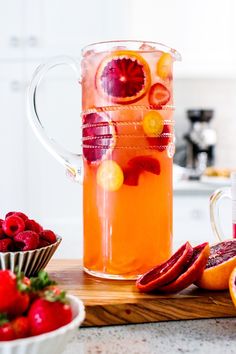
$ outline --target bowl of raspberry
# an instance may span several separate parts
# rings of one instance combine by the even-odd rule
[[[27,276],[31,276],[37,274],[40,270],[45,268],[48,263],[57,249],[62,239],[51,230],[45,229],[36,221],[34,219],[30,219],[27,215],[21,212],[10,212],[6,214],[4,219],[0,219],[0,269],[7,269],[14,271],[16,268],[20,271],[24,272]]]

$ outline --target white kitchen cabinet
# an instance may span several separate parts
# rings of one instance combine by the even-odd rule
[[[5,58],[11,59],[22,58],[23,54],[22,50],[23,46],[23,13],[24,9],[23,4],[23,0],[10,0],[6,1],[4,0],[0,0],[0,12],[1,16],[0,25],[0,60]]]
[[[11,64],[1,63],[0,68],[0,95],[1,99],[0,112],[1,129],[0,146],[1,175],[0,180],[0,202],[1,218],[8,210],[24,210],[26,206],[26,167],[27,163],[26,156],[26,140],[24,118],[24,93],[22,83],[22,63],[13,63]]]

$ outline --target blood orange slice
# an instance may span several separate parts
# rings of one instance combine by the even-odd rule
[[[159,160],[156,159],[151,156],[145,155],[143,156],[137,156],[133,158],[128,162],[128,166],[124,169],[124,184],[132,186],[137,186],[138,184],[140,174],[145,171],[157,175],[161,174],[160,173],[160,165]]]
[[[193,254],[193,250],[189,242],[186,242],[169,260],[153,268],[149,271],[143,275],[136,281],[136,285],[139,290],[143,292],[149,292],[157,289],[161,286],[170,282],[177,278],[182,272],[191,258]]]
[[[170,93],[168,89],[162,84],[161,83],[157,83],[153,85],[152,85],[149,92],[149,104],[155,108],[160,108],[166,104],[169,101],[170,97]]]
[[[236,267],[235,267],[232,272],[229,279],[229,289],[232,300],[236,308]]]
[[[210,255],[204,271],[202,275],[195,284],[202,288],[212,290],[219,290],[228,289],[229,278],[232,271],[236,265],[236,239],[230,239],[232,240],[227,240],[216,244],[210,247]]]
[[[83,116],[83,130],[82,134],[83,146],[83,155],[85,159],[89,162],[93,162],[101,160],[103,156],[107,153],[108,150],[114,148],[115,144],[116,129],[115,128],[108,116],[104,113],[99,114],[95,113],[91,113]]]
[[[201,275],[206,265],[210,252],[210,248],[207,242],[193,248],[193,254],[191,259],[189,263],[186,263],[185,271],[180,275],[173,281],[168,284],[158,288],[158,291],[168,293],[176,293],[186,288],[197,280]]]
[[[123,51],[116,51],[103,59],[97,70],[95,82],[97,90],[101,95],[106,97],[114,103],[123,104],[128,104],[140,100],[147,92],[150,86],[151,78],[149,66],[142,56],[132,51],[125,50]]]

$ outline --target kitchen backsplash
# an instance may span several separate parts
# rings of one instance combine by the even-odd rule
[[[235,153],[236,149],[236,79],[175,79],[175,103],[176,109],[175,114],[177,143],[180,137],[189,129],[189,123],[187,119],[186,112],[187,109],[196,108],[205,108],[214,109],[215,113],[211,124],[217,133],[216,160],[215,165],[222,168],[236,168],[236,157]]]

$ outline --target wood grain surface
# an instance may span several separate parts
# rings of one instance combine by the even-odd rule
[[[99,326],[151,322],[190,319],[227,317],[236,317],[236,310],[227,291],[217,292],[204,291],[192,286],[178,294],[173,295],[145,294],[138,292],[133,281],[125,281],[103,280],[91,276],[83,272],[80,260],[59,260],[55,259],[50,262],[47,269],[53,279],[57,281],[60,285],[70,293],[79,297],[84,301],[86,308],[86,319],[82,326]]]

